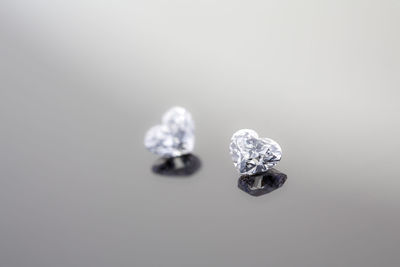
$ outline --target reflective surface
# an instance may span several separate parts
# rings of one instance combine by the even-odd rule
[[[400,265],[400,166],[399,162],[400,140],[400,66],[399,3],[391,0],[273,1],[175,1],[99,1],[1,0],[0,8],[0,267],[155,267],[226,267],[378,267],[396,267]],[[202,167],[189,178],[171,179],[154,173],[151,168],[158,157],[147,151],[143,144],[144,133],[173,105],[185,106],[192,114],[196,124],[196,142],[193,154],[201,159]],[[254,197],[238,189],[238,173],[233,165],[229,151],[230,138],[235,131],[244,128],[255,129],[260,135],[270,137],[282,146],[283,156],[277,168],[289,177],[285,185],[267,195]]]

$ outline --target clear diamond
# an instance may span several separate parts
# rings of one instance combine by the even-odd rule
[[[191,114],[183,108],[179,107],[173,107],[164,114],[161,125],[157,125],[153,127],[146,133],[144,143],[147,149],[156,154],[165,157],[171,157],[180,156],[192,152],[194,145],[194,123]]]
[[[278,143],[268,138],[259,138],[257,133],[255,131],[247,129],[243,129],[236,132],[232,137],[230,147],[230,152],[235,166],[241,174],[256,174],[264,172],[276,165],[281,160],[282,150]]]

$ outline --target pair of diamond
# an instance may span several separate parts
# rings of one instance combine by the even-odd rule
[[[181,107],[173,107],[165,113],[162,119],[162,123],[151,128],[146,134],[144,142],[147,149],[156,154],[167,158],[180,156],[191,153],[193,150],[195,141],[194,130],[194,123],[191,115],[188,111]],[[241,174],[256,174],[265,172],[277,164],[281,160],[282,150],[278,143],[268,138],[260,138],[255,131],[248,129],[242,129],[233,134],[230,145],[230,151],[234,165]]]

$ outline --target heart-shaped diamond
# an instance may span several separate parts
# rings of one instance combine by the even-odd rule
[[[257,133],[255,131],[247,129],[243,129],[238,131],[232,136],[230,146],[230,152],[235,166],[241,174],[255,174],[264,172],[276,165],[281,160],[282,151],[279,144],[271,139],[267,138],[259,138]]]
[[[165,157],[171,157],[180,156],[192,152],[194,145],[194,123],[191,115],[188,111],[181,107],[173,107],[164,114],[162,120],[162,124],[153,127],[149,129],[145,136],[144,144],[149,151],[158,155]]]

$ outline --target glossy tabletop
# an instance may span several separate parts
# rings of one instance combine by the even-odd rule
[[[395,1],[91,1],[5,1],[0,3],[0,266],[8,267],[197,266],[305,266],[400,266],[400,166],[399,162],[400,136],[400,72],[399,2]],[[148,152],[143,145],[144,133],[153,125],[158,124],[165,110],[176,105],[183,106],[192,113],[196,126],[196,143],[193,153],[201,162],[201,167],[189,176],[162,175],[151,170],[158,157]],[[276,140],[282,146],[283,156],[276,169],[288,175],[286,182],[275,191],[256,197],[248,194],[238,187],[238,174],[229,155],[229,143],[233,132],[243,128],[254,129],[261,135]]]

